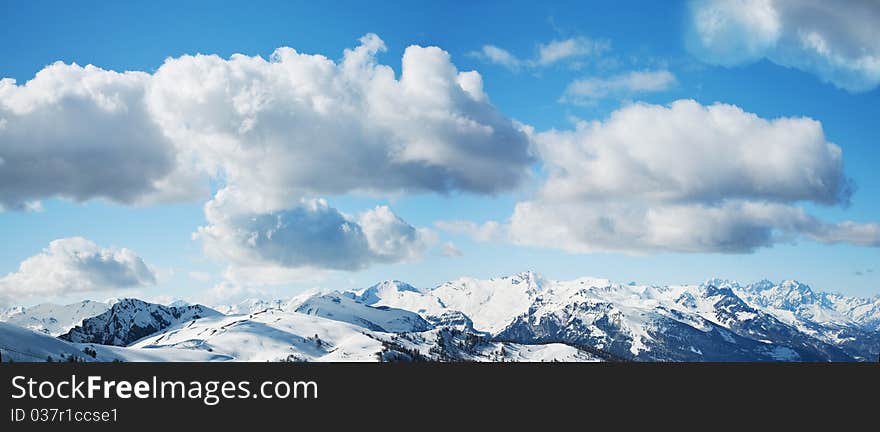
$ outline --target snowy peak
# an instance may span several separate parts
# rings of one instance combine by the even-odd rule
[[[26,308],[22,307],[17,307],[9,310],[0,317],[0,321],[4,321],[9,323],[53,336],[57,336],[66,332],[78,325],[85,319],[101,314],[110,308],[109,304],[88,300],[67,305],[60,305],[48,303],[41,304]]]
[[[21,314],[25,312],[25,308],[21,306],[17,306],[11,308],[0,311],[0,322],[4,322],[13,317]]]
[[[121,299],[110,307],[106,312],[83,321],[81,325],[58,337],[64,340],[79,343],[95,343],[105,345],[126,346],[144,337],[160,331],[178,323],[221,314],[219,312],[201,305],[191,305],[180,307],[173,307],[150,303],[135,299]]]
[[[502,280],[508,280],[511,285],[523,285],[531,289],[539,289],[545,280],[538,274],[532,271],[527,271],[499,278]]]
[[[758,303],[763,306],[770,306],[785,310],[796,311],[806,305],[810,305],[823,302],[825,296],[817,295],[808,285],[792,280],[785,280],[779,284],[775,285],[768,281],[763,281],[746,287],[743,291],[749,294]]]
[[[791,322],[798,321],[807,321],[801,325],[817,324],[822,325],[850,325],[875,330],[880,329],[880,299],[868,299],[814,291],[808,285],[792,280],[785,280],[778,284],[768,281],[764,281],[744,287],[738,293],[750,304]]]
[[[323,317],[337,321],[345,322],[369,329],[374,331],[399,333],[404,332],[418,332],[427,330],[431,328],[430,324],[417,314],[409,311],[383,306],[374,307],[363,303],[341,293],[335,292],[327,294],[313,296],[296,308],[295,312]]]
[[[492,333],[499,332],[516,317],[528,311],[530,307],[545,289],[546,283],[542,278],[530,271],[510,276],[485,280],[470,278],[461,278],[438,286],[429,293],[444,310],[459,311],[471,319],[476,330]],[[434,311],[433,315],[440,315]]]
[[[350,291],[352,298],[369,305],[377,303],[383,299],[398,296],[402,293],[407,293],[422,294],[423,291],[407,283],[396,280],[387,280],[363,289]]]
[[[732,290],[736,290],[741,288],[738,282],[727,279],[717,278],[711,278],[702,284],[702,286],[713,286],[717,288],[728,288]]]

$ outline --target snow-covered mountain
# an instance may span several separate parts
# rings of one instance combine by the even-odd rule
[[[209,361],[228,360],[228,358],[205,351],[183,350],[168,348],[164,348],[149,350],[138,350],[106,345],[71,343],[49,335],[7,323],[0,322],[0,356],[4,362],[42,362],[46,361],[61,362],[108,362],[117,361],[132,362],[139,361],[144,362],[155,361],[159,362],[176,361]]]
[[[177,307],[154,304],[135,299],[122,299],[112,305],[109,310],[99,315],[83,320],[82,324],[58,337],[64,340],[77,343],[92,343],[105,345],[126,346],[144,337],[160,331],[179,323],[206,317],[221,315],[219,312],[201,305],[192,305]]]
[[[788,316],[789,311],[796,318],[822,324],[845,325],[857,325],[866,329],[880,331],[880,296],[868,299],[855,297],[848,297],[833,293],[815,292],[807,285],[793,280],[787,280],[777,284],[764,280],[757,283],[744,286],[726,281],[719,283],[729,285],[749,303],[777,314]]]
[[[431,325],[416,313],[386,306],[373,307],[337,292],[314,296],[306,300],[296,308],[295,312],[322,317],[337,321],[347,322],[376,331],[397,333],[412,332],[420,332],[430,329]]]
[[[431,290],[420,290],[399,281],[386,281],[362,291],[355,291],[351,293],[357,299],[373,306],[386,306],[413,311],[422,315],[430,322],[438,321],[445,314],[456,313],[471,321],[476,330],[492,333],[500,331],[517,316],[526,311],[544,288],[544,280],[535,273],[528,272],[506,277],[484,280],[469,278],[461,278],[441,285]]]
[[[755,295],[749,296],[737,285],[715,280],[698,285],[680,286],[643,286],[632,284],[615,284],[605,279],[583,278],[570,281],[549,281],[531,271],[506,277],[484,280],[464,278],[442,284],[431,290],[416,289],[394,281],[388,281],[366,290],[369,295],[356,291],[349,294],[375,306],[389,306],[417,312],[434,325],[440,324],[440,317],[456,317],[462,329],[471,326],[474,332],[486,334],[497,340],[525,343],[558,342],[597,348],[620,358],[653,361],[766,361],[781,360],[804,361],[846,361],[876,359],[880,346],[876,329],[872,328],[871,301],[823,294],[835,300],[837,314],[860,319],[811,321],[802,318],[797,322],[790,320],[781,307],[771,308],[773,303],[759,303]],[[794,304],[803,309],[810,296],[783,304],[789,308]],[[827,317],[831,312],[824,310],[809,317]]]
[[[312,290],[308,290],[288,299],[281,299],[265,300],[257,298],[249,298],[233,304],[225,304],[215,305],[211,308],[226,315],[233,315],[248,314],[263,311],[267,309],[278,309],[284,311],[293,311],[305,301],[316,295],[323,294],[323,290]]]
[[[267,310],[246,315],[212,317],[177,325],[165,332],[143,339],[128,348],[133,350],[168,349],[183,349],[204,351],[239,361],[390,361],[395,360],[420,361],[552,361],[599,361],[598,357],[587,351],[560,344],[548,344],[529,346],[513,343],[505,344],[477,338],[471,335],[446,329],[403,333],[395,333],[373,330],[374,322],[359,318],[355,323],[331,319],[335,316],[351,320],[355,313],[339,314],[327,317],[296,312],[286,312],[276,309]],[[376,309],[368,314],[379,322],[393,322],[401,313],[391,309]],[[470,347],[464,343],[470,339]],[[321,298],[318,305],[327,299]],[[384,314],[388,317],[376,317]]]
[[[13,361],[20,362],[66,361],[70,359],[91,358],[74,345],[47,334],[4,322],[0,322],[0,354],[2,361],[7,362]]]
[[[657,287],[588,283],[559,283],[496,336],[500,339],[519,341],[559,341],[593,346],[625,358],[653,361],[761,361],[784,360],[811,361],[846,361],[852,358],[838,348],[811,337],[763,312],[750,307],[728,289],[708,285],[671,287]]]
[[[776,284],[766,280],[744,286],[728,281],[717,281],[718,285],[728,286],[753,307],[760,309],[797,328],[801,331],[823,341],[841,348],[859,360],[877,360],[880,343],[880,297],[867,299],[813,291],[809,286],[793,280],[789,280]]]
[[[548,280],[531,271],[492,279],[459,278],[430,289],[417,288],[394,279],[361,289],[342,292],[311,292],[286,300],[249,300],[224,309],[225,315],[201,305],[170,307],[125,298],[61,336],[65,341],[49,342],[10,326],[1,329],[12,352],[27,352],[30,342],[45,348],[33,355],[78,356],[80,351],[92,360],[155,361],[217,361],[590,361],[613,360],[660,361],[876,361],[880,347],[877,312],[880,298],[864,299],[817,292],[798,282],[786,281],[776,284],[766,281],[748,285],[714,279],[698,285],[657,286],[613,283],[607,279],[583,278],[566,281]]]
[[[87,300],[67,305],[60,305],[49,303],[41,304],[26,308],[22,307],[13,308],[0,315],[0,321],[38,331],[54,336],[65,333],[74,327],[81,324],[83,320],[100,314],[108,310],[111,306],[107,303]]]

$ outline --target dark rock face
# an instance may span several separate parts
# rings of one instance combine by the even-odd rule
[[[551,313],[542,313],[539,305],[533,305],[529,312],[517,318],[494,338],[501,340],[522,343],[542,343],[555,342],[594,347],[624,359],[647,361],[852,361],[857,359],[842,349],[805,334],[794,327],[749,306],[728,288],[718,288],[710,285],[705,288],[703,296],[714,304],[715,322],[659,306],[650,314],[644,317],[646,338],[638,338],[624,323],[626,316],[611,303],[601,302],[573,302]],[[689,296],[680,301],[695,305],[697,300]]]
[[[220,315],[220,313],[202,305],[192,305],[173,307],[149,303],[135,299],[125,299],[113,305],[108,311],[83,321],[82,325],[75,327],[65,334],[59,336],[60,339],[77,343],[92,343],[119,346],[126,346],[138,340],[161,331],[179,323],[210,316]]]

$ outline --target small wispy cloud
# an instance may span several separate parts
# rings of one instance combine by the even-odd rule
[[[638,94],[664,91],[676,84],[677,80],[674,74],[666,69],[656,70],[632,71],[607,77],[589,77],[573,81],[568,85],[559,102],[581,105],[592,105],[600,100],[609,98],[626,99]]]
[[[537,65],[546,66],[568,59],[589,56],[598,56],[603,54],[611,49],[610,41],[606,40],[595,40],[584,37],[579,37],[560,40],[555,40],[539,46],[538,57],[535,62]]]
[[[523,66],[524,62],[508,51],[493,45],[484,45],[480,50],[470,53],[471,56],[480,58],[491,63],[500,65],[512,70],[517,70]]]
[[[484,242],[499,241],[506,238],[506,234],[505,227],[496,221],[489,221],[479,224],[471,221],[457,220],[441,220],[434,223],[439,230],[453,234],[464,235],[477,241]]]
[[[564,39],[553,40],[547,43],[538,44],[535,55],[529,58],[521,58],[503,48],[489,44],[482,46],[480,50],[472,51],[469,55],[490,63],[499,65],[515,71],[525,68],[533,69],[546,67],[566,61],[571,61],[588,57],[598,57],[611,50],[611,42],[605,39],[593,39],[581,36]]]
[[[461,257],[463,254],[460,249],[459,249],[451,242],[447,242],[442,245],[440,252],[442,256],[449,257]]]

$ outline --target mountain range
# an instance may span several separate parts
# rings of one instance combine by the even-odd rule
[[[71,361],[561,361],[877,361],[880,350],[880,297],[862,298],[813,291],[809,286],[795,281],[771,282],[766,280],[746,285],[715,279],[701,284],[661,286],[613,283],[607,279],[583,278],[565,281],[548,280],[531,271],[492,279],[460,278],[426,290],[392,279],[358,290],[308,293],[289,299],[250,299],[237,304],[210,307],[179,302],[166,306],[128,298],[105,303],[87,301],[66,306],[48,305],[11,309],[0,314],[0,350],[4,361],[64,360]]]

